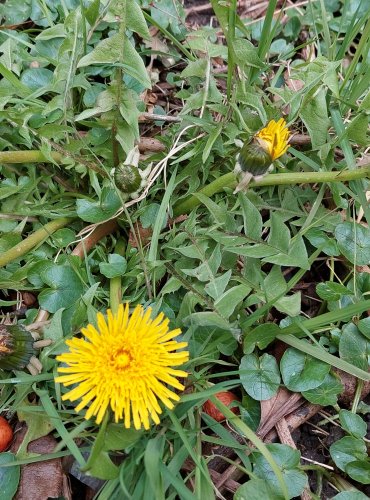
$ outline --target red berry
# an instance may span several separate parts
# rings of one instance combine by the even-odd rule
[[[226,419],[223,413],[208,399],[203,406],[203,411],[213,418],[216,421],[220,422]],[[234,393],[227,391],[223,391],[225,392],[220,392],[215,395],[216,398],[226,406],[230,406],[233,401],[239,401],[239,399]],[[239,414],[239,408],[235,405],[231,410],[234,414]]]
[[[13,437],[13,431],[7,420],[4,417],[0,416],[0,452],[2,452],[7,449]]]

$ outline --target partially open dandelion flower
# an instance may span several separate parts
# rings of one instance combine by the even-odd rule
[[[290,134],[285,121],[282,117],[277,123],[275,120],[271,120],[268,125],[259,131],[255,136],[255,137],[262,147],[264,149],[268,152],[271,157],[272,161],[276,160],[286,152],[289,146],[289,140]]]
[[[110,406],[116,422],[123,418],[126,429],[131,427],[131,420],[136,429],[150,429],[150,417],[157,425],[160,421],[159,416],[162,412],[158,399],[170,410],[174,407],[173,401],[178,401],[180,396],[166,386],[171,386],[181,391],[185,387],[174,377],[187,377],[187,372],[172,368],[181,365],[189,359],[188,351],[174,352],[187,346],[187,342],[177,342],[174,338],[181,332],[178,328],[169,332],[169,320],[161,313],[155,319],[151,319],[151,309],[144,310],[142,306],[137,306],[130,317],[128,304],[120,305],[117,313],[113,314],[111,310],[107,310],[107,319],[99,312],[97,316],[97,328],[90,324],[81,330],[85,338],[75,338],[66,341],[70,351],[57,357],[57,360],[68,365],[57,368],[60,375],[54,380],[66,386],[75,385],[62,399],[73,401],[82,400],[75,408],[77,412],[89,405],[84,418],[89,419],[94,416],[99,425]]]
[[[243,145],[237,157],[237,161],[234,170],[235,174],[242,177],[234,192],[245,190],[252,179],[258,181],[272,169],[272,162],[284,154],[287,150],[289,146],[289,140],[290,134],[285,121],[282,117],[278,122],[271,120],[268,125],[255,134],[251,140]]]

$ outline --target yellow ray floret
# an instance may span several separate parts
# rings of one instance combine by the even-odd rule
[[[181,391],[185,388],[175,377],[187,377],[186,371],[171,368],[184,364],[189,358],[189,352],[176,350],[187,347],[187,343],[174,340],[181,332],[178,328],[169,332],[169,320],[161,313],[155,319],[151,319],[151,309],[144,310],[142,306],[136,306],[130,317],[128,304],[120,305],[116,315],[108,309],[106,318],[99,312],[97,316],[97,328],[90,324],[81,330],[85,338],[75,338],[65,341],[70,350],[56,358],[66,365],[58,368],[59,375],[54,381],[67,386],[75,385],[70,391],[63,395],[62,400],[80,401],[76,408],[77,413],[87,406],[85,419],[95,417],[98,424],[103,420],[106,411],[110,408],[117,422],[122,419],[126,428],[131,428],[132,422],[136,429],[144,428],[149,429],[151,420],[158,424],[159,416],[162,412],[158,400],[171,410],[174,406],[173,401],[179,401],[179,395],[172,391],[169,386]]]
[[[289,146],[289,142],[290,134],[285,121],[282,117],[276,122],[275,120],[271,120],[268,125],[259,131],[255,136],[258,141],[261,145],[270,155],[273,161],[283,155],[287,150]]]

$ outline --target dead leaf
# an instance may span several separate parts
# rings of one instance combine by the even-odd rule
[[[21,466],[21,476],[17,492],[13,500],[47,500],[51,498],[63,497],[67,499],[71,497],[62,467],[61,458],[47,460],[40,462],[36,462]],[[48,454],[53,452],[57,444],[56,439],[50,435],[46,435],[29,443],[27,450],[29,453],[40,454]],[[16,438],[12,445],[13,454],[19,448],[27,432],[27,427],[25,426],[16,434]]]
[[[303,399],[299,393],[293,393],[282,387],[280,387],[276,395],[265,401],[261,401],[261,419],[257,434],[262,438],[274,427],[277,422],[287,415],[294,411],[302,405]]]
[[[132,229],[129,234],[129,238],[128,241],[132,248],[137,248],[140,246],[144,247],[145,246],[149,243],[153,232],[151,228],[143,228],[141,224],[138,221],[134,226],[135,230],[133,233]]]

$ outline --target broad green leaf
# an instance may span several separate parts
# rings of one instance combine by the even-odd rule
[[[99,16],[100,0],[92,0],[90,4],[87,7],[84,12],[84,14],[90,26],[93,26]]]
[[[346,466],[345,470],[350,477],[355,480],[363,484],[370,484],[370,462],[367,460],[362,460],[360,461],[355,461],[351,462]]]
[[[160,208],[160,204],[156,203],[152,203],[146,207],[145,208],[140,216],[140,221],[141,223],[143,228],[149,228],[149,227],[153,228],[157,219]],[[166,220],[163,226],[164,227],[165,227],[167,222]]]
[[[332,500],[368,500],[368,496],[361,492],[357,490],[358,491],[354,491],[350,490],[352,491],[343,491],[332,497]]]
[[[270,246],[279,250],[284,253],[288,253],[291,239],[290,232],[288,228],[285,224],[281,216],[278,213],[274,212],[271,215],[271,228],[268,240]]]
[[[264,349],[275,339],[277,335],[281,334],[281,330],[279,326],[275,323],[266,323],[258,326],[251,331],[246,332],[244,335],[243,353],[250,354],[254,351],[256,344],[259,349]]]
[[[301,310],[301,294],[302,293],[298,292],[291,295],[285,296],[274,302],[274,307],[279,311],[291,317],[298,316]]]
[[[340,251],[339,251],[337,243],[334,239],[329,237],[325,232],[317,228],[313,228],[305,233],[305,236],[309,241],[315,248],[320,248],[322,252],[329,256],[336,256],[340,255]]]
[[[232,273],[231,268],[230,270],[206,284],[204,288],[205,292],[215,300],[217,300],[223,293],[227,285],[230,280]]]
[[[238,196],[242,210],[243,219],[244,223],[244,231],[246,236],[251,239],[256,241],[260,241],[262,232],[262,218],[260,212],[256,207],[244,194],[245,193],[240,192]]]
[[[23,438],[17,453],[17,457],[20,459],[27,457],[27,447],[30,442],[44,436],[48,435],[54,428],[53,422],[50,418],[44,411],[38,413],[36,409],[41,410],[40,406],[36,407],[30,404],[25,400],[22,404],[23,410],[18,410],[17,414],[19,421],[26,423],[27,429],[25,436]],[[26,408],[30,408],[28,412]]]
[[[357,265],[368,265],[370,261],[370,228],[362,226],[363,225],[353,222],[345,222],[338,225],[335,230],[335,236],[337,240],[339,249],[350,262]]]
[[[280,267],[276,265],[271,270],[267,277],[264,279],[263,288],[266,295],[266,302],[274,301],[274,307],[279,311],[290,316],[295,316],[299,315],[301,307],[301,294],[297,293],[292,295],[282,297],[276,301],[276,297],[283,295],[287,290],[287,284]]]
[[[325,378],[321,385],[320,385],[314,389],[311,389],[306,391],[302,391],[302,395],[310,402],[314,404],[319,404],[323,406],[335,405],[337,402],[338,395],[342,393],[343,389],[343,386],[338,378],[333,375],[329,373]]]
[[[111,37],[101,40],[95,48],[89,53],[79,60],[78,67],[85,67],[98,64],[116,65],[121,64],[125,71],[140,82],[145,88],[151,88],[151,83],[143,61],[129,40],[126,36],[122,37],[119,33],[117,33]]]
[[[220,297],[215,301],[214,306],[221,315],[228,319],[237,307],[247,296],[250,293],[251,289],[250,287],[241,284],[236,286],[229,289]]]
[[[17,233],[10,232],[0,237],[0,252],[4,252],[8,250],[18,244],[22,239],[22,238],[21,234]]]
[[[53,243],[59,248],[64,248],[66,247],[76,239],[76,235],[75,232],[68,228],[63,228],[58,230],[57,230],[52,236]]]
[[[46,41],[52,40],[56,38],[65,38],[66,35],[65,28],[64,24],[59,23],[49,28],[47,28],[40,32],[35,38],[35,39],[39,41],[42,40],[48,40]]]
[[[353,295],[353,292],[343,285],[339,283],[333,282],[325,282],[319,283],[316,287],[316,291],[319,297],[324,300],[331,301],[335,301],[339,300],[344,296],[349,295]]]
[[[11,467],[1,467],[2,464],[8,464],[14,462],[16,458],[14,454],[9,452],[0,453],[0,498],[7,500],[11,500],[15,494],[17,490],[20,477],[20,466],[16,465]]]
[[[359,113],[351,122],[348,126],[346,130],[349,139],[355,142],[360,145],[365,146],[369,145],[369,137],[368,132],[369,120],[368,116],[364,113]]]
[[[31,13],[31,0],[24,0],[20,2],[19,0],[8,0],[4,4],[0,6],[0,15],[2,19],[2,23],[5,25],[20,25],[30,17]]]
[[[292,391],[297,392],[305,391],[316,388],[322,384],[330,369],[330,365],[316,359],[311,356],[292,348],[287,349],[282,357],[280,364],[280,368],[283,381],[287,388]]]
[[[43,260],[38,262],[30,268],[27,274],[27,278],[29,282],[33,285],[38,288],[42,288],[44,282],[41,277],[41,273],[45,270],[51,268],[54,264],[49,261]]]
[[[32,69],[26,69],[22,74],[20,79],[21,83],[27,87],[32,90],[37,91],[52,84],[54,75],[52,71],[45,68],[36,68]]]
[[[329,120],[327,111],[326,92],[322,89],[318,91],[314,89],[307,94],[303,100],[299,114],[307,129],[311,138],[313,149],[318,148],[327,142],[327,133],[329,125]]]
[[[261,418],[261,406],[259,402],[251,397],[247,394],[243,396],[242,405],[239,405],[240,412],[240,416],[241,420],[247,424],[253,431],[257,431]]]
[[[183,78],[186,78],[194,76],[201,78],[205,77],[207,65],[207,61],[205,58],[201,58],[194,61],[190,61],[185,69],[181,72],[180,76]]]
[[[104,480],[108,480],[117,478],[119,471],[119,467],[113,463],[108,453],[102,450],[92,464],[88,471],[89,475],[96,478]]]
[[[258,50],[250,41],[246,39],[237,38],[232,41],[232,47],[234,54],[236,63],[243,69],[251,66],[259,69],[264,67],[265,65],[261,60],[258,55]]]
[[[189,276],[192,276],[196,278],[200,281],[212,281],[218,270],[221,263],[222,257],[220,247],[218,244],[214,249],[210,257],[204,262],[195,268],[186,269],[182,269],[183,272]]]
[[[127,261],[123,256],[116,254],[108,254],[108,263],[102,261],[99,265],[100,272],[107,278],[112,278],[124,275],[126,271],[127,265]]]
[[[358,320],[357,326],[359,330],[366,338],[370,340],[370,316],[359,321]]]
[[[362,438],[366,436],[367,430],[367,425],[365,421],[358,415],[350,411],[342,409],[339,413],[339,418],[342,428],[347,432],[351,434],[356,438]]]
[[[184,318],[183,321],[185,325],[210,326],[217,327],[224,330],[231,330],[231,325],[227,321],[218,314],[213,312],[200,312],[198,313],[194,313]]]
[[[257,258],[265,258],[267,259],[271,257],[276,255],[277,251],[275,248],[271,247],[267,244],[258,244],[250,246],[228,247],[227,248],[228,251],[243,256]]]
[[[339,469],[346,472],[346,468],[349,463],[359,460],[367,460],[367,450],[365,442],[361,439],[359,439],[352,437],[344,437],[333,444],[330,448],[330,454],[335,463]]]
[[[181,18],[184,20],[184,9],[181,3],[175,3],[171,0],[157,0],[149,5],[151,5],[151,15],[154,20],[163,28],[170,27],[172,32],[175,36],[180,36],[183,34],[182,23],[180,22]]]
[[[121,423],[117,424],[113,423],[107,424],[106,432],[104,438],[104,451],[124,450],[125,449],[132,445],[142,437],[143,431],[139,431],[132,428],[126,429]]]
[[[275,255],[267,256],[263,258],[263,262],[267,262],[283,266],[289,267],[293,266],[308,270],[310,267],[306,247],[303,239],[301,235],[297,234],[294,238],[290,243],[289,248],[287,253],[279,253]]]
[[[103,188],[100,197],[100,201],[92,201],[84,199],[78,199],[76,202],[76,210],[79,217],[84,221],[93,223],[102,222],[111,218],[121,206],[121,201],[115,190],[110,188]]]
[[[150,40],[151,36],[146,22],[141,8],[135,0],[133,0],[129,3],[126,3],[128,7],[126,11],[126,22],[127,28],[139,34],[142,38]]]
[[[165,284],[161,290],[161,295],[170,294],[179,290],[182,286],[182,284],[177,278],[171,277]]]
[[[53,264],[52,266],[48,267],[41,272],[41,280],[51,288],[45,288],[39,295],[38,299],[41,307],[52,313],[54,313],[62,308],[67,308],[74,304],[80,297],[83,291],[83,286],[80,279],[71,267],[64,265],[59,265]]]
[[[291,448],[290,446],[281,444],[268,444],[267,447],[271,453],[275,461],[281,469],[285,483],[288,489],[289,498],[293,498],[299,496],[302,492],[307,484],[308,480],[306,474],[298,468],[300,459],[300,452]],[[253,473],[259,478],[267,482],[276,495],[283,496],[275,474],[266,460],[260,453],[253,453],[254,463]]]
[[[368,370],[368,360],[367,358],[370,351],[370,342],[364,337],[353,323],[348,323],[343,328],[339,343],[339,354],[342,359],[366,371]]]
[[[272,397],[277,392],[280,382],[280,375],[276,360],[273,356],[265,353],[260,358],[254,354],[248,354],[242,357],[239,369],[239,375],[242,384],[247,393],[253,398],[257,400],[266,400]]]
[[[261,500],[262,497],[265,500],[278,500],[275,490],[264,479],[260,479],[254,478],[241,485],[237,490],[234,495],[233,500]]]
[[[86,109],[79,114],[75,116],[75,120],[78,121],[86,120],[86,119],[99,114],[105,113],[112,110],[116,105],[116,98],[113,87],[108,87],[107,89],[99,93],[96,99],[95,107],[88,109]]]
[[[54,313],[49,324],[43,328],[43,339],[51,339],[54,344],[63,339],[63,333],[62,314],[64,309],[60,309]]]

